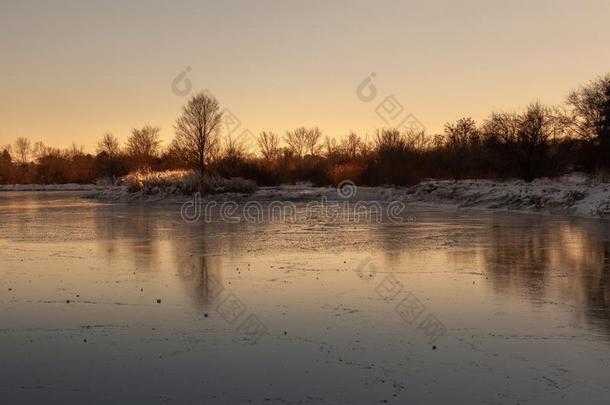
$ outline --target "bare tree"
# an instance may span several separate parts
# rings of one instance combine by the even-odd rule
[[[272,132],[264,131],[259,134],[257,139],[257,143],[261,154],[266,161],[271,161],[275,159],[279,156],[280,152],[279,143],[279,136]]]
[[[287,132],[285,137],[285,141],[287,145],[289,150],[295,155],[299,157],[303,157],[306,151],[306,147],[307,143],[306,139],[307,137],[307,130],[304,126]]]
[[[31,143],[29,139],[24,137],[20,137],[16,139],[14,146],[15,153],[18,159],[17,161],[23,165],[28,162],[28,158],[31,152]]]
[[[533,180],[547,163],[549,144],[549,139],[557,132],[556,128],[557,122],[551,113],[550,109],[537,102],[529,105],[523,114],[509,113],[492,113],[491,117],[485,123],[483,128],[487,138],[499,143],[508,155],[515,170],[524,180],[529,181]]]
[[[326,157],[327,158],[331,158],[337,154],[339,150],[339,146],[337,143],[336,139],[329,136],[325,136],[323,145],[324,153]]]
[[[361,154],[364,156],[368,155],[374,150],[375,144],[374,137],[370,136],[367,132],[362,140],[361,149]]]
[[[305,150],[307,154],[314,156],[319,154],[321,150],[321,146],[319,143],[322,137],[322,132],[318,127],[314,127],[306,130],[304,136],[305,146]]]
[[[475,143],[479,141],[480,134],[475,121],[471,117],[458,119],[454,124],[450,123],[445,124],[444,132],[446,137],[446,143],[457,147],[471,143]]]
[[[148,125],[140,129],[133,128],[130,136],[127,138],[126,147],[126,151],[129,157],[136,163],[138,167],[150,167],[154,159],[159,156],[160,149],[159,128]]]
[[[489,117],[484,123],[482,128],[486,138],[493,143],[508,145],[516,143],[519,135],[519,117],[517,113],[511,112],[492,112]]]
[[[470,164],[468,153],[474,145],[478,145],[480,138],[480,133],[475,122],[471,117],[459,119],[455,124],[450,123],[446,123],[444,130],[445,139],[444,145],[447,150],[449,161],[449,165],[452,172],[453,176],[456,181],[464,175],[464,170]]]
[[[203,92],[199,92],[193,96],[183,108],[182,114],[177,120],[175,126],[176,136],[174,140],[175,145],[184,161],[193,166],[200,172],[200,187],[203,192],[203,176],[205,172],[205,165],[208,152],[212,149],[218,141],[218,137],[221,129],[223,115],[218,102],[215,98]]]
[[[610,129],[606,123],[610,118],[610,73],[592,81],[576,90],[572,91],[567,98],[567,103],[570,110],[570,117],[577,133],[584,139],[601,141],[605,134],[610,137],[609,133]]]
[[[610,80],[607,81],[609,82],[605,87],[605,100],[603,106],[603,117],[601,121],[599,136],[601,142],[605,152],[607,152],[609,148],[610,144]],[[608,77],[610,78],[610,74]]]
[[[378,152],[383,151],[401,151],[407,149],[407,143],[404,135],[398,129],[390,128],[386,128],[388,129],[377,130],[373,138],[374,147]]]
[[[104,134],[102,139],[98,142],[96,152],[99,154],[104,152],[110,157],[115,157],[119,155],[120,151],[119,141],[114,135],[110,133]]]
[[[85,155],[84,150],[84,146],[82,145],[78,145],[74,142],[72,142],[71,146],[67,149],[65,155],[69,158],[73,158],[79,156],[83,156]]]
[[[289,150],[296,156],[302,157],[306,154],[313,155],[318,155],[323,147],[319,143],[322,137],[322,131],[317,127],[308,128],[304,127],[300,127],[286,133],[285,140]]]
[[[121,151],[118,140],[112,133],[106,133],[98,143],[96,150],[97,154],[96,158],[96,167],[100,175],[106,177],[110,177],[114,179],[125,169],[124,163],[121,158]]]
[[[430,147],[432,142],[431,138],[427,136],[425,130],[411,129],[407,129],[404,134],[404,138],[408,147],[412,150],[420,153],[424,152]]]
[[[247,155],[247,151],[245,146],[243,142],[238,138],[233,138],[230,136],[226,136],[221,144],[221,154],[223,158],[230,159],[243,159]]]
[[[5,150],[10,154],[12,155],[13,148],[11,144],[7,144],[0,146],[0,149]]]
[[[350,132],[347,138],[344,139],[341,144],[341,148],[345,154],[348,159],[355,159],[362,150],[363,143],[360,137],[354,132]]]
[[[5,147],[3,150],[2,154],[0,154],[0,162],[2,162],[11,163],[12,159],[9,149]]]
[[[39,141],[34,144],[32,154],[36,160],[39,160],[43,158],[47,153],[49,148],[41,141]]]

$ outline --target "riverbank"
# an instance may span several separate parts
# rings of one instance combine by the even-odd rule
[[[416,204],[441,208],[498,210],[522,212],[569,215],[581,217],[602,218],[610,218],[610,183],[597,180],[583,174],[573,174],[554,179],[543,178],[530,182],[519,180],[462,180],[457,182],[449,180],[429,180],[410,187],[357,187],[350,182],[344,182],[340,188],[328,187],[314,187],[309,184],[286,185],[270,187],[261,187],[250,193],[230,192],[219,192],[205,196],[207,200],[229,201],[318,201],[383,202],[398,201],[408,204]],[[149,187],[135,191],[127,185],[101,187],[93,185],[71,184],[62,185],[8,185],[0,186],[0,191],[86,191],[85,197],[103,201],[139,203],[183,203],[192,199],[192,195],[182,193],[179,187]]]
[[[498,181],[485,180],[443,181],[434,180],[423,182],[406,190],[405,201],[429,204],[433,206],[447,205],[459,208],[470,208],[527,212],[535,212],[553,214],[564,214],[585,217],[610,217],[610,183],[600,182],[583,175],[574,174],[556,179],[538,179],[530,183],[520,180]]]
[[[569,215],[584,217],[610,217],[610,183],[599,182],[579,173],[554,179],[538,179],[532,182],[517,180],[496,181],[492,180],[464,180],[455,182],[448,180],[429,180],[410,187],[357,187],[350,183],[345,183],[341,189],[330,187],[314,187],[307,184],[261,187],[251,194],[239,193],[228,193],[212,194],[205,198],[212,200],[262,201],[338,201],[342,200],[370,202],[379,201],[385,202],[400,201],[406,204],[422,204],[432,207],[446,208],[498,210]],[[165,193],[158,189],[154,194],[140,191],[131,194],[125,186],[98,189],[88,194],[89,198],[110,201],[137,202],[184,202],[193,197],[173,193]]]

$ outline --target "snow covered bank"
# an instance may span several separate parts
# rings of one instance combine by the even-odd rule
[[[191,194],[198,189],[200,177],[194,172],[190,170],[169,170],[153,172],[148,171],[138,172],[134,172],[120,178],[115,185],[122,186],[127,186],[130,193],[141,191],[144,195],[161,194],[171,195],[180,194]],[[254,181],[241,178],[223,178],[216,176],[208,176],[204,176],[203,184],[206,191],[210,193],[218,193],[235,192],[252,193],[258,188]]]
[[[137,201],[150,202],[160,201],[179,202],[189,198],[199,188],[199,176],[191,170],[169,170],[156,172],[134,172],[119,179],[114,185],[100,186],[94,191],[86,195],[87,198],[93,198],[103,200],[133,202]],[[223,178],[215,176],[205,176],[203,184],[207,194],[222,194],[228,196],[254,193],[258,188],[254,181],[241,178]]]
[[[596,181],[584,175],[575,174],[556,179],[539,179],[529,183],[519,180],[496,181],[490,180],[464,180],[456,182],[448,180],[429,180],[410,187],[355,187],[347,192],[338,190],[333,187],[314,187],[306,184],[271,187],[262,187],[251,193],[228,192],[206,196],[210,200],[261,201],[346,201],[401,201],[407,204],[415,204],[442,208],[500,210],[569,215],[588,217],[610,217],[610,183]],[[96,190],[89,194],[90,198],[118,201],[161,202],[180,203],[193,198],[188,195],[156,189],[145,191],[129,192],[128,186],[114,186]]]
[[[405,190],[404,201],[408,202],[425,203],[433,205],[448,205],[459,208],[469,208],[551,213],[555,213],[588,217],[610,217],[610,183],[597,182],[584,175],[574,174],[556,179],[539,179],[529,183],[520,180],[500,181],[483,180],[443,181],[426,181]]]

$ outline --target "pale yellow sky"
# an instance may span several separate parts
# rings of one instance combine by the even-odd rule
[[[398,119],[412,113],[431,133],[442,130],[444,122],[468,115],[480,121],[493,109],[517,109],[534,100],[558,104],[572,88],[610,70],[608,43],[610,36],[610,1],[595,1],[295,1],[24,1],[10,0],[0,5],[0,77],[0,146],[22,136],[62,148],[74,141],[91,151],[104,132],[112,132],[123,141],[132,128],[149,124],[159,126],[165,145],[173,136],[173,123],[187,97],[172,92],[172,80],[188,66],[192,69],[186,75],[195,90],[209,89],[242,122],[235,135],[245,129],[283,132],[298,126],[318,126],[328,135],[341,137],[351,130],[364,134],[386,125],[375,109],[390,94],[405,107]],[[356,88],[372,72],[377,73],[372,82],[378,92],[375,99],[365,103],[356,96]]]

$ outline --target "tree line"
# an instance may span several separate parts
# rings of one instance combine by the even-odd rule
[[[41,142],[32,143],[28,138],[19,138],[11,145],[0,148],[0,184],[21,183],[91,183],[101,178],[116,179],[135,170],[193,169],[200,174],[254,179],[260,186],[307,181],[320,185],[335,184],[346,178],[367,185],[403,185],[412,184],[425,178],[519,178],[529,181],[542,176],[556,176],[576,170],[591,173],[607,172],[610,166],[610,74],[599,77],[571,91],[562,105],[546,106],[538,102],[531,103],[521,112],[493,112],[480,123],[467,116],[447,124],[441,134],[428,134],[423,131],[403,131],[393,128],[382,128],[365,137],[352,132],[338,140],[325,134],[318,128],[301,127],[288,131],[282,136],[270,131],[261,131],[256,140],[257,151],[247,150],[242,141],[223,134],[223,111],[218,101],[207,93],[196,93],[185,105],[174,126],[175,136],[167,147],[162,147],[158,128],[150,125],[133,129],[122,146],[113,134],[106,134],[98,141],[95,155],[86,152],[74,143],[68,150],[50,147]]]

